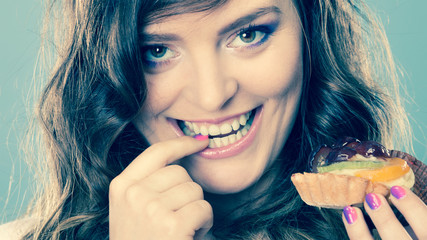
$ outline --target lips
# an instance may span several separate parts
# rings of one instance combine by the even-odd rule
[[[260,120],[260,116],[262,112],[262,106],[249,111],[220,121],[186,121],[180,120],[170,121],[176,132],[179,136],[185,135],[192,136],[199,134],[209,136],[209,147],[199,153],[202,157],[209,158],[223,158],[235,155],[245,150],[252,142],[256,134]]]

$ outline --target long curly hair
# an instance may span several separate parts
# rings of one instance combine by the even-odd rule
[[[198,1],[194,0],[75,0],[71,1],[52,1],[47,6],[48,25],[55,21],[56,35],[53,47],[56,53],[56,63],[42,93],[37,110],[38,119],[41,127],[45,154],[42,163],[41,190],[30,207],[29,213],[36,222],[23,239],[88,239],[108,239],[108,197],[109,183],[141,152],[150,145],[131,123],[143,105],[147,92],[144,76],[141,47],[142,39],[141,29],[148,23],[173,15],[214,10],[223,5],[227,0]],[[304,82],[302,98],[295,125],[279,157],[265,174],[274,176],[274,182],[259,197],[241,205],[244,213],[237,218],[216,219],[212,233],[220,239],[345,239],[346,235],[341,219],[341,213],[331,210],[322,210],[304,205],[290,181],[290,174],[306,170],[309,153],[320,143],[331,143],[339,136],[352,136],[365,140],[376,140],[391,148],[395,138],[404,143],[409,141],[407,119],[399,101],[396,71],[384,31],[365,5],[361,1],[345,0],[292,0],[299,15],[305,38],[304,51]]]

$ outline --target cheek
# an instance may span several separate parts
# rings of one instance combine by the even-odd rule
[[[270,46],[269,49],[260,56],[252,59],[244,60],[245,64],[236,60],[234,69],[237,69],[240,80],[240,85],[250,92],[260,96],[276,96],[281,95],[286,92],[286,90],[298,81],[302,81],[303,70],[302,65],[302,53],[301,46],[296,40],[295,43],[281,46]]]
[[[179,95],[181,91],[182,87],[179,81],[176,80],[180,77],[173,73],[167,72],[160,74],[146,77],[147,81],[148,93],[146,100],[146,110],[151,112],[154,116],[168,109],[175,102]]]

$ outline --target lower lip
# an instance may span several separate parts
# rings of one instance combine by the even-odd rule
[[[263,106],[257,108],[255,114],[254,119],[250,128],[247,134],[238,141],[234,143],[224,147],[216,148],[207,148],[197,154],[202,157],[208,159],[219,159],[231,157],[239,154],[248,148],[252,143],[255,138],[257,132],[259,128],[261,122],[261,118],[263,111]]]

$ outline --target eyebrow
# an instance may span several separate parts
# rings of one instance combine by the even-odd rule
[[[272,6],[270,7],[259,8],[253,12],[249,14],[239,18],[230,24],[222,28],[219,32],[219,36],[224,35],[229,32],[235,29],[243,26],[251,22],[260,17],[268,14],[273,13],[280,15],[284,13],[276,6]],[[180,37],[174,34],[159,34],[143,32],[142,37],[145,42],[169,42],[176,41],[180,40]]]
[[[237,19],[237,20],[223,28],[219,31],[219,35],[223,35],[235,29],[243,26],[251,22],[260,17],[271,13],[275,13],[281,16],[282,12],[279,8],[275,6],[270,6],[272,7],[260,8],[258,9],[254,12],[242,17]]]

